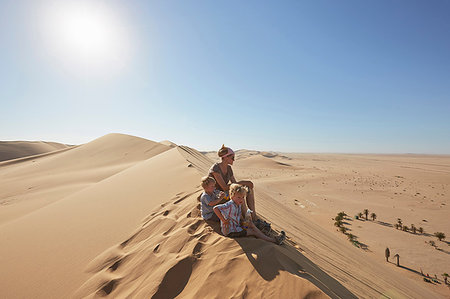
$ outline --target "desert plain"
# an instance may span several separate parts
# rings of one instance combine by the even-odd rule
[[[450,298],[450,290],[441,274],[450,272],[450,242],[446,239],[438,240],[433,233],[440,232],[450,236],[450,156],[424,155],[328,154],[264,152],[238,149],[233,167],[236,179],[250,179],[255,185],[256,213],[271,224],[274,231],[286,231],[288,239],[280,246],[253,238],[230,239],[221,235],[217,225],[203,221],[200,215],[198,197],[201,193],[200,179],[218,158],[215,152],[203,152],[166,141],[158,142],[123,134],[108,134],[85,144],[70,146],[53,143],[7,142],[0,145],[0,298],[206,298]],[[346,235],[338,230],[334,219],[338,212],[345,212],[344,224]],[[395,228],[399,218],[407,230]],[[385,257],[386,246],[390,251],[389,261]],[[393,257],[399,254],[399,267]],[[349,241],[348,234],[354,235],[354,242]],[[411,224],[424,232],[413,231]],[[431,282],[423,281],[428,274]],[[369,216],[363,215],[366,208]]]

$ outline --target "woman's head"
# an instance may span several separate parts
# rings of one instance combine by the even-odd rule
[[[239,184],[235,184],[235,183],[230,185],[230,196],[233,201],[237,204],[241,204],[244,202],[245,196],[246,196],[248,192],[248,188]]]
[[[218,152],[218,156],[222,158],[222,161],[226,161],[227,163],[232,165],[235,157],[235,153],[234,152],[231,148],[225,147],[223,144],[221,148]]]

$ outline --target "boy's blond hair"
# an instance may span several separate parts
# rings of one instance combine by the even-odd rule
[[[202,187],[205,188],[211,183],[217,184],[216,183],[216,182],[214,178],[209,176],[204,176],[206,177],[202,177],[201,182],[202,180]]]
[[[230,187],[230,196],[234,196],[234,194],[239,193],[239,194],[244,193],[244,196],[247,195],[248,191],[249,191],[247,187],[239,184],[233,183]]]

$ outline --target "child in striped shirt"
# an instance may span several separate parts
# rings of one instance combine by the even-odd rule
[[[232,184],[230,187],[230,194],[231,200],[223,204],[214,206],[214,212],[220,220],[221,224],[221,231],[225,236],[233,238],[251,236],[281,245],[286,237],[284,232],[282,230],[281,234],[274,238],[274,237],[267,236],[263,233],[250,221],[247,229],[241,228],[241,216],[242,212],[241,207],[245,200],[248,191],[247,187],[237,184]]]

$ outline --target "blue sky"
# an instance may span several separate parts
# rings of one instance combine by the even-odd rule
[[[232,148],[300,152],[374,153],[413,153],[450,154],[450,3],[446,1],[157,1],[59,1],[37,1],[3,0],[0,5],[0,97],[2,116],[0,120],[0,140],[43,140],[75,144],[84,143],[111,132],[125,133],[157,141],[168,140],[203,150],[216,150],[224,143]],[[71,3],[76,6],[63,6],[61,2]],[[76,17],[70,13],[80,10]]]

